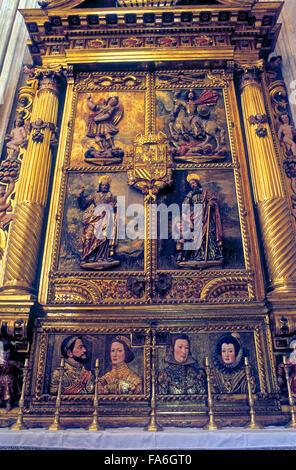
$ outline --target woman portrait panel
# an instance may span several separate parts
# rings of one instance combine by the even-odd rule
[[[240,341],[240,336],[235,333],[228,333],[222,335],[217,342],[214,354],[214,366],[212,370],[212,378],[213,392],[216,393],[239,394],[246,394],[248,391],[248,384],[246,375],[244,359],[245,353]],[[253,394],[256,390],[255,379],[251,374],[250,383]]]
[[[127,365],[134,360],[135,356],[132,350],[130,340],[124,336],[117,336],[111,341],[108,352],[108,356],[111,366],[111,370],[98,379],[98,392],[101,394],[142,394],[142,379]]]

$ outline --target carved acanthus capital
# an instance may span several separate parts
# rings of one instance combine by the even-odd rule
[[[45,66],[34,66],[28,65],[24,66],[24,73],[28,75],[30,79],[37,79],[39,83],[39,90],[48,90],[53,92],[57,94],[59,93],[59,85],[63,82],[67,81],[73,77],[73,67],[67,67],[60,65]]]
[[[250,85],[258,86],[260,83],[261,75],[264,69],[264,64],[262,58],[261,60],[248,62],[240,61],[236,62],[236,72],[240,82],[240,89],[242,90],[245,86]]]

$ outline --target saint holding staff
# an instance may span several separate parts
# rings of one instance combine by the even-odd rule
[[[186,179],[191,189],[183,201],[183,205],[189,205],[190,209],[189,214],[185,213],[185,217],[182,217],[182,221],[179,227],[180,231],[180,238],[177,242],[176,248],[178,252],[177,262],[179,267],[194,268],[201,268],[211,266],[221,266],[223,262],[222,245],[222,228],[221,219],[217,197],[212,193],[206,189],[202,189],[200,178],[197,174],[189,174]],[[191,230],[191,238],[188,239],[188,234]],[[185,228],[186,223],[188,230]]]
[[[84,210],[83,220],[84,230],[83,228],[82,253],[80,267],[84,269],[95,270],[101,270],[110,268],[119,265],[119,261],[113,258],[116,241],[116,199],[110,191],[110,177],[107,175],[102,175],[99,180],[99,186],[98,190],[87,197],[84,194],[84,187],[78,192],[78,204],[80,209]]]

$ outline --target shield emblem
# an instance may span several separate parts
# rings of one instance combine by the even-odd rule
[[[136,137],[134,145],[132,168],[128,173],[129,183],[140,189],[144,192],[147,192],[147,189],[154,190],[154,193],[170,182],[171,178],[172,159],[170,154],[167,136],[161,132],[157,134],[151,134],[145,135],[141,134]]]

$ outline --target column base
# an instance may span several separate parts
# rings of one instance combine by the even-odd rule
[[[295,311],[296,309],[296,280],[295,282],[291,281],[288,282],[281,282],[275,283],[274,282],[272,291],[267,294],[267,300],[271,303],[287,303],[291,305],[295,305]]]

